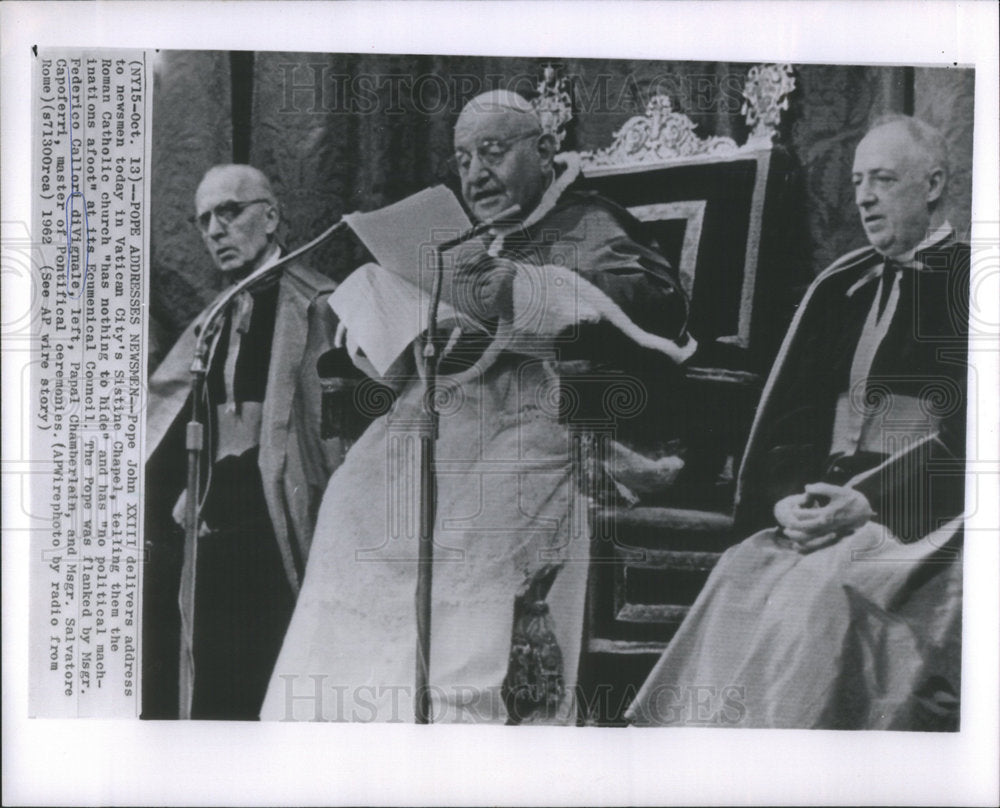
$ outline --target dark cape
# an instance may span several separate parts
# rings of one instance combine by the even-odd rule
[[[802,490],[805,484],[822,480],[838,484],[880,460],[870,456],[851,462],[830,455],[834,410],[838,396],[848,388],[851,363],[866,316],[878,291],[877,277],[866,281],[882,264],[882,256],[870,246],[844,256],[818,277],[800,304],[762,394],[738,478],[736,514],[738,525],[746,532],[773,524],[772,508],[779,499]],[[903,273],[895,317],[874,358],[865,389],[849,391],[856,405],[872,409],[889,408],[899,395],[924,401],[926,412],[939,421],[939,437],[946,453],[961,469],[965,456],[966,394],[970,247],[949,237],[915,255],[925,268]],[[898,537],[912,541],[963,510],[964,480],[941,474],[925,505],[920,527]],[[896,425],[890,410],[883,421],[886,433]]]
[[[335,318],[325,301],[336,285],[332,280],[298,263],[282,268],[269,343],[270,356],[256,362],[267,366],[258,465],[264,488],[264,500],[276,534],[285,574],[292,589],[297,592],[311,539],[312,525],[325,482],[341,459],[338,445],[320,438],[321,385],[315,366],[319,357],[332,348]],[[164,441],[176,427],[189,402],[190,368],[196,339],[205,315],[214,306],[210,305],[186,328],[162,363],[150,377],[146,432],[146,456],[148,461],[165,448]],[[217,394],[208,404],[220,403]]]
[[[969,248],[948,238],[915,255],[923,268],[903,271],[895,316],[875,355],[865,385],[851,392],[853,404],[881,418],[882,451],[830,454],[836,404],[849,385],[851,364],[864,322],[878,292],[882,257],[869,247],[847,255],[818,277],[802,302],[766,384],[738,480],[737,524],[758,533],[724,553],[687,617],[628,710],[633,724],[808,728],[958,729],[960,691],[962,558],[961,515],[963,510],[969,271]],[[909,460],[873,477],[865,491],[877,513],[873,520],[830,546],[803,555],[773,527],[775,501],[820,480],[842,485],[884,461],[906,443],[915,412],[936,426],[935,450],[908,453]],[[906,398],[917,402],[917,410],[901,406]]]

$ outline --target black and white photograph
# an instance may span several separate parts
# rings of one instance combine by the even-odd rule
[[[149,360],[143,657],[143,718],[673,725],[951,731],[960,728],[962,561],[974,70],[951,68],[161,51],[154,61]],[[299,248],[344,223],[307,253]],[[202,445],[184,442],[193,421]]]
[[[50,744],[87,773],[76,804],[250,800],[253,804],[774,802],[948,800],[944,780],[966,777],[951,797],[986,805],[996,743],[997,302],[996,45],[970,47],[972,21],[997,21],[975,3],[929,3],[922,21],[916,3],[824,3],[812,23],[804,3],[666,3],[315,3],[96,4],[122,31],[75,38],[65,21],[46,34],[17,2],[19,60],[4,52],[4,376],[19,384],[4,417],[4,590],[4,634],[24,640],[20,679],[4,673],[5,713],[17,712],[21,750]],[[154,774],[116,774],[96,761],[115,748],[126,757],[179,755]],[[58,781],[10,793],[19,805],[64,792]],[[30,115],[7,113],[21,74]],[[15,130],[25,161],[8,159]]]

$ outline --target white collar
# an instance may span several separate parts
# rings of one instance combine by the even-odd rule
[[[270,266],[276,262],[281,256],[282,251],[277,242],[272,242],[267,255],[260,268],[258,269],[263,269]]]
[[[917,245],[909,251],[896,256],[886,256],[880,253],[883,261],[870,269],[856,282],[847,290],[846,294],[849,298],[858,290],[874,279],[880,278],[883,274],[886,260],[891,259],[899,264],[910,265],[917,269],[923,268],[922,264],[914,261],[915,254],[941,241],[953,232],[954,227],[946,220]]]
[[[913,262],[915,254],[942,240],[954,230],[949,221],[947,219],[918,244],[910,250],[904,253],[894,256],[882,256],[891,258],[901,264],[907,264]]]
[[[236,279],[232,281],[233,284],[238,283],[252,276],[256,276],[261,274],[269,267],[278,261],[282,256],[282,251],[277,242],[273,242],[268,249],[266,257],[262,264],[252,272],[242,278]]]

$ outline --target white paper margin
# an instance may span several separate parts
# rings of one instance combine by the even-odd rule
[[[69,721],[27,720],[27,533],[18,533],[18,507],[8,473],[3,474],[3,804],[630,804],[997,804],[998,790],[998,539],[996,461],[980,467],[981,505],[967,537],[962,732],[954,735],[864,732],[500,728]],[[519,3],[281,3],[93,3],[1,3],[0,12],[2,103],[2,222],[30,222],[30,45],[338,52],[539,55],[676,60],[780,61],[847,64],[972,65],[976,67],[973,241],[996,245],[1000,239],[997,154],[997,6],[989,2]],[[29,403],[22,394],[25,353],[4,344],[3,469],[13,471]],[[979,458],[997,458],[998,396],[985,395],[973,408],[978,420]],[[996,341],[971,347],[982,392],[998,389]],[[991,263],[976,295],[997,305],[999,265]],[[3,322],[24,303],[4,277]]]

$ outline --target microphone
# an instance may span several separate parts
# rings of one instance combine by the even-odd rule
[[[227,289],[208,313],[197,338],[191,371],[195,373],[206,372],[205,361],[209,340],[221,324],[223,314],[233,299],[241,292],[262,286],[266,281],[270,281],[287,265],[318,246],[347,224],[342,218],[324,232],[308,243],[269,265],[259,268]]]
[[[486,231],[497,223],[515,216],[521,212],[520,204],[514,204],[491,218],[475,225],[460,235],[437,245],[435,249],[436,264],[428,312],[428,318],[427,339],[424,346],[423,356],[430,362],[434,361],[436,352],[435,345],[437,334],[438,313],[442,289],[442,275],[443,271],[442,256],[444,252],[476,237]]]
[[[478,236],[499,222],[517,215],[521,212],[520,204],[514,204],[491,218],[475,225],[457,237],[437,245],[435,249],[436,263],[436,270],[433,277],[433,283],[428,313],[427,340],[424,347],[424,357],[431,361],[435,355],[435,349],[434,344],[437,337],[437,328],[438,316],[442,287],[442,275],[443,271],[442,256],[444,252]]]
[[[436,249],[440,252],[443,252],[461,244],[478,236],[499,222],[509,219],[517,215],[521,212],[521,206],[518,204],[514,204],[490,219],[486,220],[475,225],[457,237],[439,244]]]

